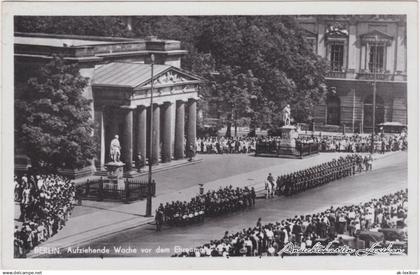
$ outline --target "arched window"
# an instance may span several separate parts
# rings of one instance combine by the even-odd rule
[[[340,123],[340,100],[338,96],[334,94],[329,94],[326,101],[327,107],[327,124],[332,125],[339,125]]]
[[[364,128],[372,129],[373,115],[373,95],[372,95],[365,97],[364,104]],[[382,98],[380,96],[376,96],[376,102],[375,121],[375,125],[377,125],[384,122],[384,102]]]

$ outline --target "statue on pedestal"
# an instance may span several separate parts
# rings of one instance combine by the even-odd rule
[[[120,162],[120,154],[121,145],[120,147],[119,136],[117,135],[115,135],[115,138],[111,141],[110,148],[110,155],[112,162]]]
[[[291,118],[290,119],[291,109],[289,104],[288,104],[283,108],[282,112],[282,116],[284,124],[284,126],[290,126]]]

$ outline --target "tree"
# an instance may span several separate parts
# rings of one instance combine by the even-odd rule
[[[95,145],[92,137],[93,127],[91,116],[91,101],[82,96],[84,88],[88,85],[87,79],[80,75],[76,64],[66,64],[61,57],[54,56],[52,62],[40,67],[38,77],[29,79],[27,88],[21,98],[16,99],[15,111],[16,115],[16,140],[22,146],[29,157],[34,168],[43,171],[55,172],[60,168],[66,168],[75,169],[87,166],[95,154]]]
[[[235,137],[237,134],[238,120],[246,117],[250,117],[253,113],[252,104],[252,100],[255,99],[257,91],[256,84],[256,79],[250,70],[245,73],[241,73],[238,67],[224,66],[220,68],[217,74],[212,77],[214,81],[213,92],[207,99],[217,104],[219,113],[226,123],[227,129],[226,136],[231,136],[231,126],[234,125],[235,133]]]
[[[132,32],[130,32],[121,17],[109,16],[16,16],[14,23],[16,32],[38,32],[54,34],[86,35],[99,36],[128,37],[132,37]]]
[[[210,17],[202,21],[201,27],[202,33],[196,42],[197,51],[211,52],[215,60],[217,69],[226,65],[239,67],[238,71],[244,72],[252,70],[260,91],[255,102],[252,106],[253,111],[252,125],[272,128],[282,126],[281,110],[286,104],[290,104],[292,109],[292,117],[298,122],[305,122],[309,120],[312,114],[313,106],[321,100],[324,93],[324,76],[328,68],[326,62],[315,54],[305,40],[303,31],[291,16],[222,16],[220,17]]]

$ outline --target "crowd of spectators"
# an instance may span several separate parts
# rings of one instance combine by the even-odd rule
[[[366,170],[371,170],[373,159],[371,155],[363,157],[358,154],[350,154],[345,157],[341,156],[337,159],[332,160],[309,168],[280,176],[279,175],[275,181],[274,177],[270,173],[265,183],[266,198],[272,197],[276,194],[289,196],[333,181],[345,177],[354,175],[356,171],[360,172],[363,168],[363,164],[365,164]]]
[[[320,152],[350,152],[354,153],[365,152],[370,152],[372,144],[372,135],[360,135],[357,134],[353,135],[344,135],[334,136],[330,135],[318,136],[300,136],[297,141],[304,143],[318,143],[320,147]],[[374,136],[374,152],[379,153],[383,153],[393,151],[402,151],[407,150],[408,144],[406,132],[402,132],[404,133],[391,135],[378,134]]]
[[[330,208],[318,213],[296,216],[273,223],[262,224],[260,217],[255,227],[244,228],[241,232],[232,233],[226,232],[221,240],[214,240],[199,247],[174,255],[180,257],[203,257],[256,256],[285,256],[282,251],[285,246],[291,243],[296,247],[303,249],[312,248],[315,244],[330,245],[331,249],[347,246],[354,249],[360,249],[369,248],[373,242],[380,242],[376,248],[387,247],[392,241],[394,246],[399,246],[406,254],[407,244],[407,218],[408,200],[407,189],[392,194],[386,195],[378,199],[373,199],[365,203]]]
[[[24,257],[29,251],[55,234],[64,227],[71,214],[75,200],[76,194],[76,190],[73,183],[61,176],[55,175],[43,175],[29,176],[25,175],[20,177],[15,176],[14,182],[15,184],[15,200],[20,206],[20,217],[15,225],[14,236],[14,251],[15,257]]]
[[[255,151],[256,138],[250,137],[204,137],[202,138],[197,138],[196,143],[196,152],[204,154],[220,154],[243,153],[250,153]]]
[[[260,137],[209,137],[197,138],[196,143],[196,152],[203,154],[216,154],[239,153],[250,153],[255,152],[257,144],[271,145],[274,149],[280,144],[281,136],[262,136]],[[371,152],[372,141],[372,135],[355,134],[353,135],[324,135],[320,136],[310,135],[301,135],[295,140],[297,145],[313,144],[318,143],[320,152],[345,152],[356,153]],[[401,133],[392,135],[378,134],[374,136],[374,152],[379,153],[383,153],[393,151],[402,151],[407,150],[408,144],[406,131]]]
[[[246,187],[242,188],[234,188],[231,186],[223,188],[222,187],[217,190],[212,190],[202,194],[200,194],[193,198],[189,202],[173,201],[165,205],[161,204],[158,208],[156,217],[162,220],[156,220],[157,224],[161,222],[170,225],[184,225],[196,222],[203,221],[205,216],[216,216],[237,211],[255,205],[255,200],[256,196],[255,189]]]

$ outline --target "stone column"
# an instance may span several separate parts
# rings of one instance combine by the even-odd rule
[[[100,126],[99,124],[100,137],[100,166],[101,168],[104,166],[105,162],[105,154],[106,150],[105,145],[106,147],[105,140],[105,136],[104,117],[104,108],[98,111],[99,117]]]
[[[362,44],[361,47],[360,66],[359,64],[359,66],[361,70],[365,70],[367,69],[366,62],[367,64],[366,59],[366,46],[367,48],[366,44]]]
[[[401,73],[405,73],[406,71],[406,47],[405,43],[406,37],[405,22],[399,22],[397,26],[397,30],[396,49],[396,57],[395,55],[396,63],[396,71]]]
[[[323,57],[326,57],[325,38],[325,22],[322,20],[318,20],[317,29],[318,27],[318,35],[317,39],[318,43],[317,48],[317,54]]]
[[[369,63],[371,61],[370,58],[370,49],[371,51],[369,43],[366,43],[366,49],[365,64],[365,69],[369,71],[371,73],[373,72],[370,70]]]
[[[177,101],[176,104],[175,134],[174,157],[176,159],[180,159],[184,158],[184,134],[185,112],[185,103],[182,101]]]
[[[348,78],[354,78],[355,75],[354,75],[357,70],[358,70],[357,65],[358,55],[357,53],[359,52],[356,43],[357,45],[356,26],[354,22],[350,24],[349,29],[349,33],[348,56],[347,54],[348,61],[347,72]]]
[[[145,106],[138,106],[136,114],[137,116],[136,138],[136,148],[137,152],[135,152],[135,154],[140,153],[145,160],[146,156],[146,152],[147,134],[147,110]]]
[[[187,144],[187,150],[191,149],[191,147],[189,147],[196,143],[196,119],[197,115],[196,104],[196,100],[194,99],[190,99],[188,103],[188,112],[189,117],[188,122]]]
[[[160,151],[160,109],[159,105],[155,104],[153,106],[153,127],[152,132],[153,130],[152,147],[152,163],[156,165],[159,161]]]
[[[122,160],[125,164],[126,172],[128,172],[132,169],[133,151],[133,138],[132,140],[133,132],[133,109],[126,109],[124,115],[124,120],[123,135],[121,141],[122,150],[121,154],[122,156]]]
[[[162,162],[170,162],[172,154],[171,149],[172,138],[171,133],[171,124],[172,116],[171,118],[172,110],[172,103],[170,102],[165,102],[163,106],[163,128],[162,126],[163,131],[162,136],[163,134],[162,153]]]

